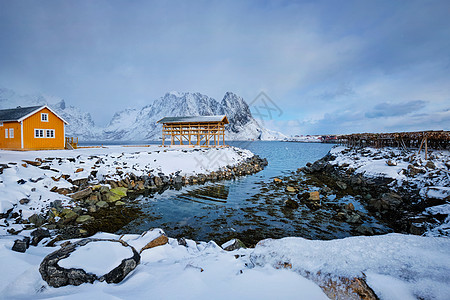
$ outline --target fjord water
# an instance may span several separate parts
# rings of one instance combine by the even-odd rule
[[[311,210],[302,204],[298,209],[287,209],[283,202],[289,198],[297,200],[295,196],[287,194],[284,190],[276,191],[269,186],[273,181],[274,177],[290,176],[299,168],[324,156],[328,153],[333,145],[317,143],[299,143],[270,141],[254,141],[252,142],[229,142],[230,145],[248,149],[263,158],[267,158],[269,164],[264,170],[255,174],[241,177],[235,180],[227,180],[184,187],[180,190],[170,189],[157,194],[146,196],[140,196],[131,203],[141,210],[139,217],[120,229],[117,233],[141,233],[152,228],[162,228],[171,237],[184,237],[196,240],[224,242],[232,238],[238,238],[251,245],[264,238],[279,238],[289,236],[298,236],[314,239],[327,239],[340,238],[352,235],[350,225],[333,219],[336,213],[327,209]],[[327,200],[342,203],[352,201],[357,208],[364,211],[363,207],[353,198],[345,197],[339,200],[332,196]],[[371,224],[377,226],[383,229],[381,225]]]

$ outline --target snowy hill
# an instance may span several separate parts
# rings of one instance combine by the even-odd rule
[[[264,140],[281,140],[287,137],[283,134],[265,129],[253,118],[248,105],[242,98],[228,91],[221,102],[200,93],[187,93],[171,92],[156,100],[152,104],[139,108],[126,109],[115,114],[106,128],[100,128],[96,126],[90,114],[72,106],[67,106],[64,100],[56,97],[41,95],[21,95],[10,89],[0,88],[0,109],[12,108],[22,106],[48,105],[63,118],[70,123],[66,128],[66,136],[73,136],[85,141],[105,140],[126,141],[160,140],[161,136],[162,125],[155,123],[164,117],[171,116],[227,115],[230,122],[226,127],[226,140],[245,140],[249,139]]]
[[[158,140],[161,136],[161,130],[162,126],[156,122],[166,116],[190,116],[213,115],[227,115],[230,122],[226,127],[226,135],[228,140],[240,140],[253,139],[272,140],[286,138],[283,134],[265,129],[254,119],[246,102],[240,97],[228,91],[220,103],[214,99],[199,93],[188,93],[170,92],[155,101],[151,104],[139,109],[129,109],[116,113],[110,123],[104,131],[103,137],[107,140]]]
[[[66,136],[78,137],[82,140],[94,140],[101,131],[94,123],[90,114],[79,109],[79,108],[72,106],[67,106],[63,99],[55,97],[36,94],[28,95],[21,95],[10,89],[0,88],[0,109],[13,108],[19,106],[25,107],[28,106],[47,105],[70,124],[66,128]]]

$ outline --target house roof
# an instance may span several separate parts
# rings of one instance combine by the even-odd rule
[[[49,110],[65,123],[67,124],[69,123],[62,118],[46,105],[42,106],[20,107],[19,107],[12,109],[6,109],[0,110],[0,122],[16,121],[18,122],[22,121],[32,115],[36,113],[45,108],[49,109]]]
[[[209,116],[196,116],[174,117],[166,117],[158,121],[157,123],[209,123],[224,122],[225,124],[229,123],[227,118],[226,115],[213,115]]]

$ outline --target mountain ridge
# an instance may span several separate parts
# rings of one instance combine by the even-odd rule
[[[10,108],[18,106],[47,105],[51,108],[69,123],[66,129],[66,136],[75,136],[85,141],[133,141],[156,140],[161,139],[162,125],[155,122],[167,116],[175,116],[227,115],[230,124],[226,125],[226,140],[280,140],[287,137],[281,133],[269,130],[260,125],[253,117],[249,107],[243,98],[231,92],[227,92],[220,102],[213,98],[198,92],[169,92],[147,105],[141,107],[124,109],[115,113],[108,124],[103,128],[96,126],[94,121],[90,114],[74,106],[66,104],[65,100],[55,97],[38,94],[26,95],[21,95],[10,89],[0,88],[0,109]]]

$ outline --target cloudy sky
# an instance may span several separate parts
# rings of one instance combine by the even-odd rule
[[[22,93],[41,93],[64,98],[67,103],[89,111],[98,125],[106,125],[114,113],[125,108],[143,106],[171,91],[201,92],[220,101],[227,91],[235,92],[257,108],[262,102],[253,100],[262,91],[271,99],[265,103],[278,110],[269,118],[263,116],[264,126],[290,134],[312,134],[440,129],[450,130],[450,1],[380,1],[89,1],[27,1],[0,0],[0,86]]]

